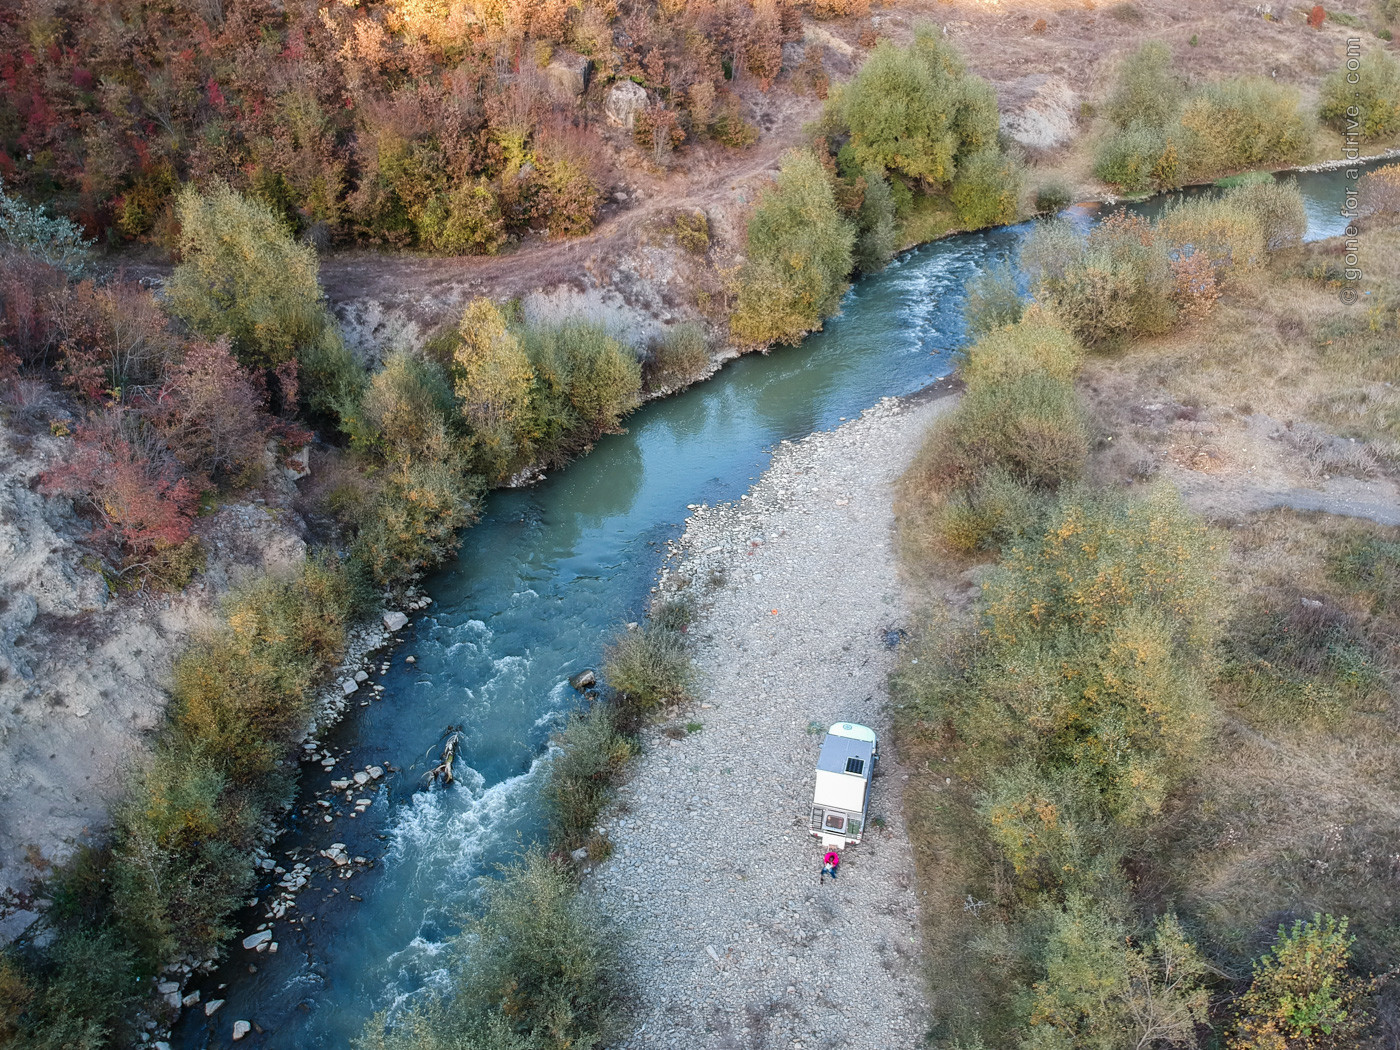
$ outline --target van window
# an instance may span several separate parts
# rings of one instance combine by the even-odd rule
[[[846,819],[844,815],[834,812],[829,812],[826,817],[825,826],[828,830],[839,831],[844,830]]]

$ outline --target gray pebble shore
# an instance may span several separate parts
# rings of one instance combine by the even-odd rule
[[[638,1017],[624,1048],[916,1047],[928,1025],[912,856],[902,820],[903,773],[890,746],[886,681],[896,659],[887,635],[907,623],[893,546],[892,485],[918,448],[928,424],[950,400],[887,401],[837,429],[780,446],[764,476],[735,504],[695,508],[658,589],[690,593],[699,608],[691,631],[700,681],[695,703],[672,722],[703,724],[678,741],[654,731],[601,826],[616,848],[585,883],[599,909],[628,930],[628,959],[638,981]],[[826,726],[835,721],[863,722],[881,734],[883,756],[868,813],[885,827],[870,826],[862,843],[845,852],[838,881],[819,882],[820,849],[807,830],[817,752]]]

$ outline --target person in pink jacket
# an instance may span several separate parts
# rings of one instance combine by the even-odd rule
[[[841,861],[838,852],[834,849],[827,852],[823,858],[822,879],[828,875],[834,880],[837,875],[837,870]]]

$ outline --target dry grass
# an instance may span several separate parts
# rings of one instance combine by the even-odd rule
[[[1236,598],[1235,628],[1257,606],[1285,613],[1298,607],[1312,614],[1299,628],[1297,617],[1284,616],[1281,623],[1306,632],[1308,621],[1329,627],[1327,647],[1336,649],[1339,623],[1369,659],[1369,671],[1355,688],[1325,659],[1309,673],[1308,663],[1274,655],[1276,677],[1265,691],[1253,689],[1249,678],[1228,674],[1243,654],[1230,652],[1217,694],[1222,730],[1195,787],[1155,844],[1145,884],[1193,917],[1216,961],[1240,974],[1284,919],[1320,911],[1351,917],[1359,967],[1380,972],[1400,962],[1400,781],[1400,734],[1396,685],[1400,664],[1400,609],[1373,602],[1329,570],[1329,560],[1361,539],[1398,540],[1400,531],[1346,519],[1274,510],[1235,530],[1226,581]],[[1335,699],[1324,709],[1294,702],[1301,685],[1309,696]],[[1299,640],[1287,640],[1296,655]]]
[[[1351,306],[1340,301],[1341,241],[1335,240],[1304,246],[1275,272],[1264,274],[1224,302],[1200,325],[1138,342],[1111,359],[1090,361],[1083,380],[1101,426],[1125,444],[1110,450],[1120,463],[1108,476],[1132,474],[1132,448],[1152,448],[1189,469],[1215,471],[1225,465],[1248,416],[1266,416],[1281,428],[1280,449],[1290,453],[1298,483],[1311,484],[1329,476],[1369,478],[1400,465],[1400,355],[1394,350],[1400,337],[1400,227],[1363,232],[1364,295]]]

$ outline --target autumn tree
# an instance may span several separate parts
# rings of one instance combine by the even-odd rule
[[[829,175],[811,151],[792,151],[784,156],[776,182],[764,191],[747,226],[747,259],[737,278],[737,304],[731,323],[733,334],[745,343],[796,342],[836,311],[852,266],[855,234],[838,209]]]
[[[307,244],[298,243],[270,207],[219,184],[204,195],[189,185],[177,199],[182,262],[177,266],[166,288],[166,303],[173,314],[209,340],[226,336],[239,363],[253,368],[271,368],[295,358],[312,408],[328,412],[355,396],[360,382],[359,371],[344,346],[319,286],[317,252]]]
[[[454,353],[454,386],[461,413],[473,431],[476,464],[491,480],[502,480],[531,454],[530,401],[534,372],[518,337],[511,331],[497,306],[487,299],[477,298],[468,304],[459,326],[460,341]]]
[[[99,522],[98,536],[114,539],[134,560],[141,561],[180,545],[190,537],[192,523],[198,508],[198,490],[184,475],[179,464],[138,417],[121,408],[115,408],[76,429],[74,453],[67,463],[44,475],[46,489],[77,497],[95,514]]]
[[[198,343],[187,347],[183,360],[171,369],[168,379],[153,400],[148,412],[169,448],[192,475],[201,475],[216,483],[241,487],[257,479],[262,471],[267,442],[280,426],[266,411],[267,392],[257,376],[236,362],[225,338],[211,343]],[[302,442],[309,439],[309,434],[299,433]]]
[[[850,147],[861,165],[869,164],[937,187],[951,182],[963,157],[996,146],[998,117],[995,93],[986,81],[966,73],[960,57],[927,26],[919,28],[909,46],[901,47],[883,39],[854,78],[829,100],[827,116],[850,131]]]

